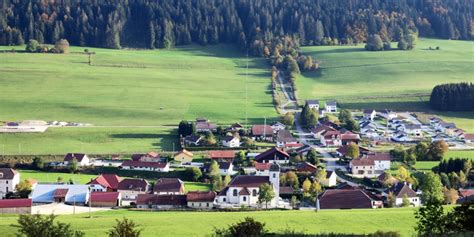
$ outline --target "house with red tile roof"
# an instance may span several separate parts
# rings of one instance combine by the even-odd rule
[[[233,178],[229,185],[222,190],[218,195],[217,202],[219,207],[237,207],[242,206],[255,207],[259,206],[258,201],[258,195],[260,188],[263,184],[268,184],[272,186],[275,193],[275,198],[267,205],[270,207],[275,207],[278,205],[279,193],[280,181],[279,183],[280,170],[280,166],[275,163],[270,166],[269,176],[245,175],[239,175]]]
[[[255,157],[255,161],[261,163],[275,163],[284,164],[289,163],[290,158],[289,154],[278,148],[274,147],[262,153],[261,153]]]
[[[466,202],[470,202],[474,201],[474,189],[462,189],[464,190],[459,190],[459,199],[457,201],[458,204],[461,204]]]
[[[168,195],[148,194],[138,194],[136,202],[137,208],[144,209],[159,209],[163,210],[174,209],[185,208],[187,205],[187,196],[183,194],[177,195]]]
[[[256,175],[263,176],[267,176],[269,175],[269,171],[272,164],[273,163],[261,163],[255,162],[254,165],[256,171]]]
[[[235,157],[235,151],[229,150],[211,150],[213,151],[209,151],[208,155],[210,159],[228,161],[232,161]]]
[[[161,178],[157,180],[153,189],[153,193],[156,194],[162,195],[166,194],[170,194],[175,195],[184,194],[185,192],[184,182],[177,178]]]
[[[340,135],[342,145],[347,145],[353,143],[358,144],[360,140],[360,136],[359,134],[355,134],[351,132],[347,132]]]
[[[101,191],[112,192],[113,192],[117,191],[118,187],[118,185],[122,179],[122,178],[114,174],[102,174],[100,175],[88,183],[86,184],[96,184],[101,186],[105,189]],[[98,190],[92,190],[95,191],[100,191]]]
[[[92,207],[114,207],[121,206],[121,193],[119,192],[92,192],[90,196],[89,202]]]
[[[31,214],[32,203],[32,199],[0,199],[0,214]]]
[[[349,164],[350,169],[352,174],[359,177],[376,177],[381,174],[386,170],[390,169],[391,163],[391,158],[390,154],[386,153],[370,153],[362,157],[351,160]]]
[[[212,191],[202,192],[204,191],[191,191],[193,192],[189,192],[186,194],[187,206],[191,208],[200,209],[211,209],[215,206],[216,202],[216,193]]]
[[[312,128],[310,131],[314,138],[320,140],[322,134],[328,131],[336,131],[336,129],[328,125],[321,124],[317,126]]]
[[[121,194],[122,199],[128,201],[135,201],[137,195],[142,194],[148,193],[150,189],[150,186],[148,182],[144,179],[140,179],[124,178],[118,185],[118,189],[117,189]]]
[[[299,172],[303,172],[316,173],[318,170],[318,168],[310,163],[306,162],[302,162],[296,165],[296,170]]]
[[[277,133],[276,137],[276,141],[277,147],[282,148],[291,147],[295,147],[302,146],[298,141],[296,138],[295,139],[289,130],[279,130]]]
[[[367,191],[359,189],[328,189],[321,194],[318,199],[319,203],[320,209],[361,209],[365,208],[367,209],[380,208],[384,206],[380,198],[370,194]]]
[[[474,143],[474,133],[465,133],[463,136],[464,141],[467,143]]]
[[[269,125],[253,125],[252,128],[252,136],[254,140],[258,140],[273,141],[273,136],[274,132],[272,127]]]
[[[333,131],[329,130],[321,134],[320,138],[320,142],[322,146],[329,147],[335,147],[340,146],[342,145],[341,134],[339,131]]]
[[[204,118],[197,118],[195,123],[195,127],[197,132],[215,132],[217,128],[217,125]]]

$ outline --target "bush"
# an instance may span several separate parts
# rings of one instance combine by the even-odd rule
[[[246,217],[243,221],[230,225],[227,229],[215,229],[215,236],[224,237],[243,237],[248,236],[257,237],[264,236],[267,232],[265,229],[265,223],[259,222],[254,219],[250,217]]]

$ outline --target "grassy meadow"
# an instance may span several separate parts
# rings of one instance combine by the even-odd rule
[[[356,46],[341,46],[303,47],[303,51],[321,62],[321,70],[315,72],[305,73],[297,80],[298,94],[301,99],[335,99],[345,107],[352,108],[364,108],[369,105],[375,108],[387,108],[411,110],[418,110],[424,107],[432,88],[437,84],[453,82],[474,82],[474,69],[473,64],[474,42],[427,39],[422,38],[418,42],[416,48],[411,51],[404,51],[396,50],[376,52],[365,51],[363,44]],[[429,46],[434,47],[439,46],[441,50],[428,50]],[[392,47],[397,47],[394,43]]]
[[[92,219],[87,218],[88,214],[58,216],[58,220],[71,224],[73,228],[84,231],[87,236],[106,236],[106,232],[115,222],[116,218],[126,217],[135,221],[143,228],[142,236],[156,236],[158,232],[160,236],[209,236],[212,232],[214,227],[221,228],[241,220],[249,216],[266,223],[266,227],[273,232],[289,228],[308,233],[335,232],[354,233],[362,234],[374,232],[378,230],[391,231],[398,231],[404,236],[412,236],[414,229],[415,219],[413,213],[415,209],[409,208],[395,208],[397,209],[359,210],[327,210],[318,212],[310,211],[277,211],[243,212],[154,212],[118,210],[94,213]],[[16,215],[0,215],[0,228],[3,232],[3,236],[15,236],[15,228],[10,225],[16,223]]]
[[[452,158],[464,158],[471,159],[474,163],[474,150],[451,150],[446,153],[446,154],[444,158],[446,160]],[[433,167],[438,165],[440,163],[437,161],[417,161],[415,165],[415,168],[419,170],[431,170]]]

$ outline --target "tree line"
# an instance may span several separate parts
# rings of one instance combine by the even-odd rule
[[[474,111],[474,83],[454,83],[438,85],[434,87],[431,94],[429,103],[431,108],[436,110],[449,111]]]
[[[53,44],[61,39],[66,39],[73,45],[113,48],[129,47],[152,48],[165,48],[193,43],[205,44],[228,43],[236,43],[242,48],[255,55],[272,54],[268,45],[290,38],[293,45],[322,45],[355,44],[365,42],[370,35],[377,34],[383,42],[399,42],[404,40],[404,32],[417,32],[420,36],[467,40],[472,39],[472,5],[470,0],[451,1],[447,0],[432,1],[424,0],[381,1],[361,0],[293,0],[271,1],[237,0],[213,0],[207,1],[175,0],[156,1],[148,0],[131,0],[127,1],[113,0],[81,1],[74,0],[61,1],[24,1],[0,0],[0,45],[18,45],[33,39],[41,43]]]

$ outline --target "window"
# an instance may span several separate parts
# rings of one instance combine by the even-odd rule
[[[254,189],[252,192],[253,197],[254,196],[257,196],[257,190]]]
[[[276,178],[276,174],[274,172],[273,177],[274,178]]]
[[[243,200],[243,201],[247,201],[246,197],[244,195]]]
[[[209,203],[206,203],[206,206],[209,207]]]
[[[223,198],[223,202],[226,202],[226,198]]]
[[[233,192],[233,196],[237,196],[237,189],[234,189]]]

